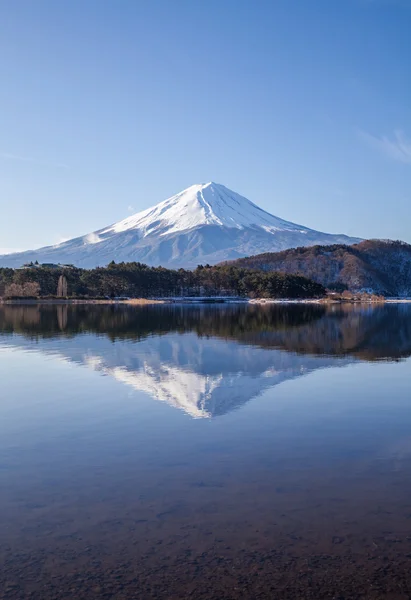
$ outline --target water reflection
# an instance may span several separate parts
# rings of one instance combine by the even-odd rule
[[[225,414],[243,405],[267,389],[322,368],[343,366],[358,361],[398,360],[411,355],[411,309],[406,305],[370,307],[304,305],[282,306],[158,306],[136,307],[112,306],[5,306],[0,309],[0,345],[44,353],[51,353],[110,376],[130,387],[182,410],[193,417],[214,417]]]

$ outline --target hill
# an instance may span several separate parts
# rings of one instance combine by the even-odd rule
[[[356,291],[365,290],[388,296],[411,297],[411,245],[398,241],[369,240],[353,245],[333,245],[329,246],[319,245],[308,248],[301,247],[273,253],[266,253],[237,260],[231,263],[235,266],[261,270],[266,272],[277,271],[289,274],[299,274],[311,279],[331,289]]]

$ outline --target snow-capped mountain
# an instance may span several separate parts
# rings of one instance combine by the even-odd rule
[[[322,233],[278,218],[263,210],[247,199],[222,185],[211,182],[206,184],[194,185],[149,209],[138,213],[110,226],[60,244],[31,251],[0,256],[0,266],[18,267],[25,263],[37,260],[41,263],[54,263],[73,264],[87,268],[106,265],[110,261],[138,261],[157,266],[193,268],[200,263],[214,264],[223,261],[265,252],[271,252],[299,246],[310,246],[318,244],[352,244],[358,242],[360,238]]]

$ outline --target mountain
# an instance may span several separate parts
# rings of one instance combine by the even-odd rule
[[[0,256],[0,267],[19,267],[29,262],[73,264],[86,268],[105,265],[114,260],[118,262],[138,261],[154,266],[160,265],[171,268],[192,268],[201,263],[215,264],[221,261],[264,252],[281,250],[292,247],[342,243],[347,244],[358,242],[359,238],[322,233],[278,218],[261,209],[250,201],[222,185],[211,182],[206,184],[194,185],[149,209],[138,213],[110,226],[60,244],[31,251]]]
[[[365,290],[388,296],[403,297],[411,297],[411,245],[398,241],[367,240],[355,245],[318,246],[307,248],[302,247],[275,253],[267,253],[237,260],[232,263],[238,266],[267,271],[279,271],[290,274],[301,274],[327,287],[338,289],[348,289],[354,291]]]

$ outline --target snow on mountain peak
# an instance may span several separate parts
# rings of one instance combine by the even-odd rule
[[[278,218],[264,211],[247,199],[222,185],[214,182],[209,182],[204,184],[195,184],[151,208],[145,210],[129,217],[97,233],[105,234],[118,233],[130,230],[139,230],[144,237],[152,234],[163,235],[188,230],[204,225],[214,225],[239,229],[252,226],[258,227],[270,232],[281,230],[306,232],[306,228],[293,224]]]
[[[321,244],[350,244],[360,242],[358,238],[323,233],[281,219],[265,211],[244,197],[220,184],[209,182],[194,185],[152,207],[109,226],[80,237],[68,240],[57,245],[24,252],[0,256],[0,266],[17,267],[29,262],[72,264],[86,268],[105,265],[113,260],[117,262],[139,261],[149,265],[160,265],[171,268],[194,268],[199,264],[211,264],[252,255],[282,250],[293,247]]]

